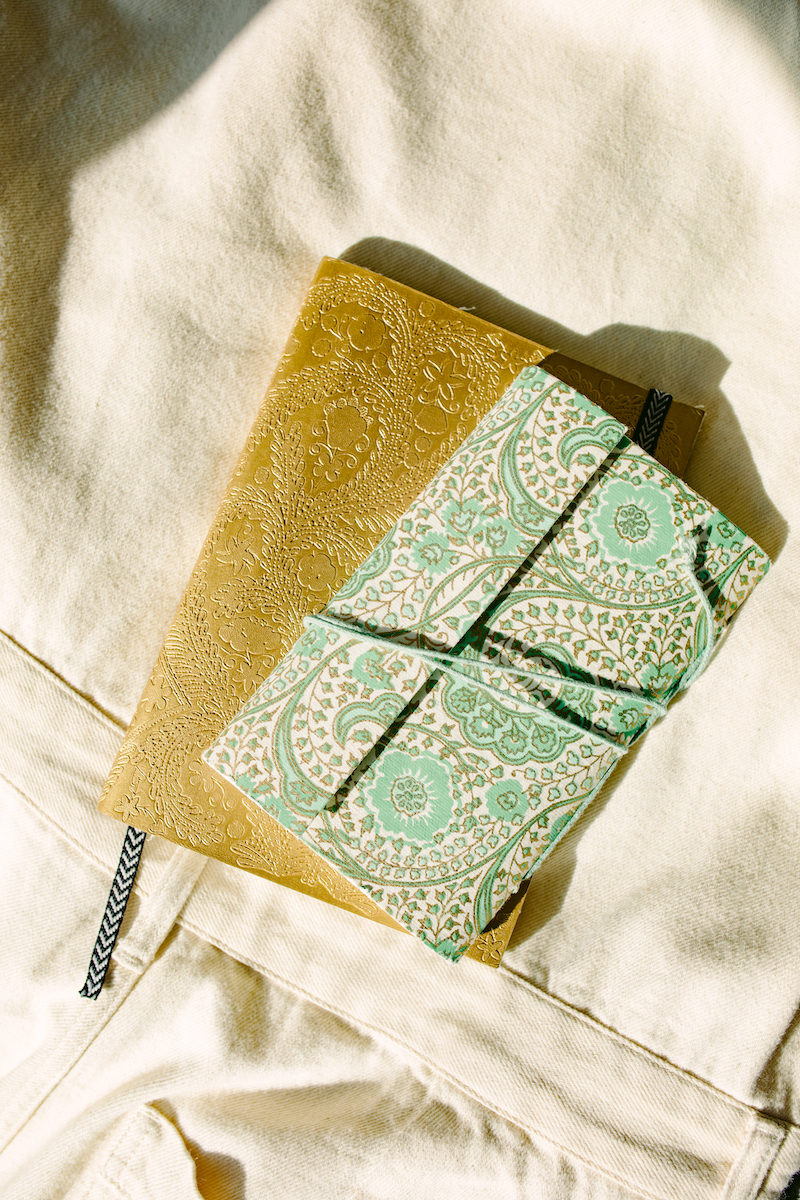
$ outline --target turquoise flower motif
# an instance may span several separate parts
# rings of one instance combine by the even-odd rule
[[[445,700],[448,711],[457,718],[467,718],[476,707],[477,701],[475,692],[470,686],[457,684],[448,688],[445,694]]]
[[[517,723],[513,722],[501,733],[497,741],[497,748],[500,754],[508,761],[516,763],[521,761],[527,756],[528,746],[528,740],[523,729]]]
[[[371,770],[372,777],[364,792],[364,797],[384,835],[390,838],[400,837],[414,843],[423,844],[449,823],[453,809],[453,798],[449,765],[430,753],[413,754],[413,750],[401,751],[388,749],[376,759]]]
[[[488,791],[486,799],[486,805],[491,815],[498,820],[509,821],[516,817],[522,817],[530,806],[530,799],[517,780],[506,780],[493,785]]]
[[[464,945],[460,943],[458,939],[451,937],[444,937],[435,942],[423,936],[423,940],[441,955],[446,958],[456,961],[462,956],[465,950]]]
[[[617,478],[599,490],[599,504],[587,519],[598,541],[602,555],[607,561],[617,563],[625,562],[641,568],[653,568],[659,559],[669,554],[675,543],[676,533],[670,500],[662,488],[654,483],[632,484]]]
[[[491,702],[477,705],[477,711],[472,714],[472,719],[470,723],[470,731],[479,744],[484,744],[487,739],[493,739],[501,725],[502,719],[497,710],[497,706]]]
[[[350,671],[353,678],[369,687],[374,691],[379,689],[384,690],[389,689],[394,681],[390,672],[385,667],[385,656],[382,650],[376,646],[367,650],[356,658],[352,663]]]
[[[720,546],[727,550],[741,550],[745,537],[740,529],[720,514],[712,514],[710,518],[706,523],[706,528],[705,532],[711,545]]]
[[[285,788],[291,807],[301,814],[306,815],[317,812],[324,802],[325,797],[321,794],[320,790],[307,780],[298,778],[287,780]]]
[[[636,704],[628,705],[621,703],[612,710],[611,718],[613,731],[622,734],[627,734],[639,728],[642,724],[644,719],[640,708]]]
[[[447,502],[442,513],[445,522],[453,532],[456,537],[461,538],[475,535],[483,522],[483,507],[475,497]]]
[[[434,577],[445,574],[450,565],[451,557],[449,541],[443,534],[432,532],[421,537],[413,546],[411,552],[412,558],[419,568]]]
[[[641,675],[642,686],[646,693],[658,699],[662,699],[671,693],[678,680],[683,668],[673,660],[667,662],[647,664],[644,668]]]
[[[458,544],[468,541],[478,544],[484,543],[494,553],[502,553],[512,531],[506,523],[497,517],[496,513],[487,512],[486,502],[473,497],[449,501],[442,510],[442,518],[450,530],[453,541]]]
[[[535,723],[531,732],[531,742],[533,750],[537,755],[552,756],[559,746],[560,739],[553,725],[542,720]]]

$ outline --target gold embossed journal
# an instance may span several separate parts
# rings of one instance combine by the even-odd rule
[[[604,407],[635,435],[649,393],[397,283],[347,263],[326,258],[319,267],[100,799],[100,809],[128,824],[386,924],[395,923],[358,888],[202,762],[201,756],[299,637],[305,616],[320,611],[526,365],[546,361],[546,369]],[[702,411],[673,402],[662,419],[653,455],[676,474],[684,469],[702,418]],[[518,894],[474,944],[470,956],[497,965],[523,900]]]

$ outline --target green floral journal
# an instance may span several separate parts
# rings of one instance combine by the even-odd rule
[[[354,883],[401,925],[447,958],[458,959],[586,807],[616,763],[705,665],[721,631],[770,565],[766,555],[721,513],[626,437],[624,425],[539,366],[529,366],[518,378],[321,613],[306,618],[306,631],[203,757],[212,767]]]

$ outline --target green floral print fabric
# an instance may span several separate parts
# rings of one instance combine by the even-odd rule
[[[528,367],[335,596],[204,757],[207,762],[353,881],[404,927],[444,956],[456,960],[576,820],[630,744],[664,712],[664,706],[706,657],[718,634],[769,566],[765,554],[717,510],[626,438],[621,424],[540,367]]]

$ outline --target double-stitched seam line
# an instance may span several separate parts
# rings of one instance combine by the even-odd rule
[[[781,1127],[775,1122],[772,1129],[766,1127],[757,1114],[753,1113],[748,1124],[739,1153],[731,1166],[720,1200],[754,1200],[758,1196],[770,1166],[786,1138],[787,1130]],[[754,1138],[760,1134],[763,1139],[763,1144],[760,1154],[755,1158],[751,1158],[750,1151]]]
[[[67,681],[52,668],[38,658],[4,631],[0,629],[0,644],[5,644],[10,651],[68,699],[76,704],[109,729],[118,734],[123,734],[128,727],[126,723],[114,717]]]
[[[639,1184],[617,1174],[605,1166],[554,1139],[551,1135],[533,1124],[525,1124],[516,1116],[495,1102],[491,1101],[463,1080],[429,1057],[396,1033],[353,1014],[322,998],[236,950],[219,938],[211,939],[189,920],[179,916],[178,923],[189,931],[255,971],[281,988],[340,1018],[352,1028],[368,1031],[400,1047],[461,1093],[527,1136],[533,1135],[568,1157],[599,1175],[645,1200],[671,1200],[664,1194],[642,1189]]]

